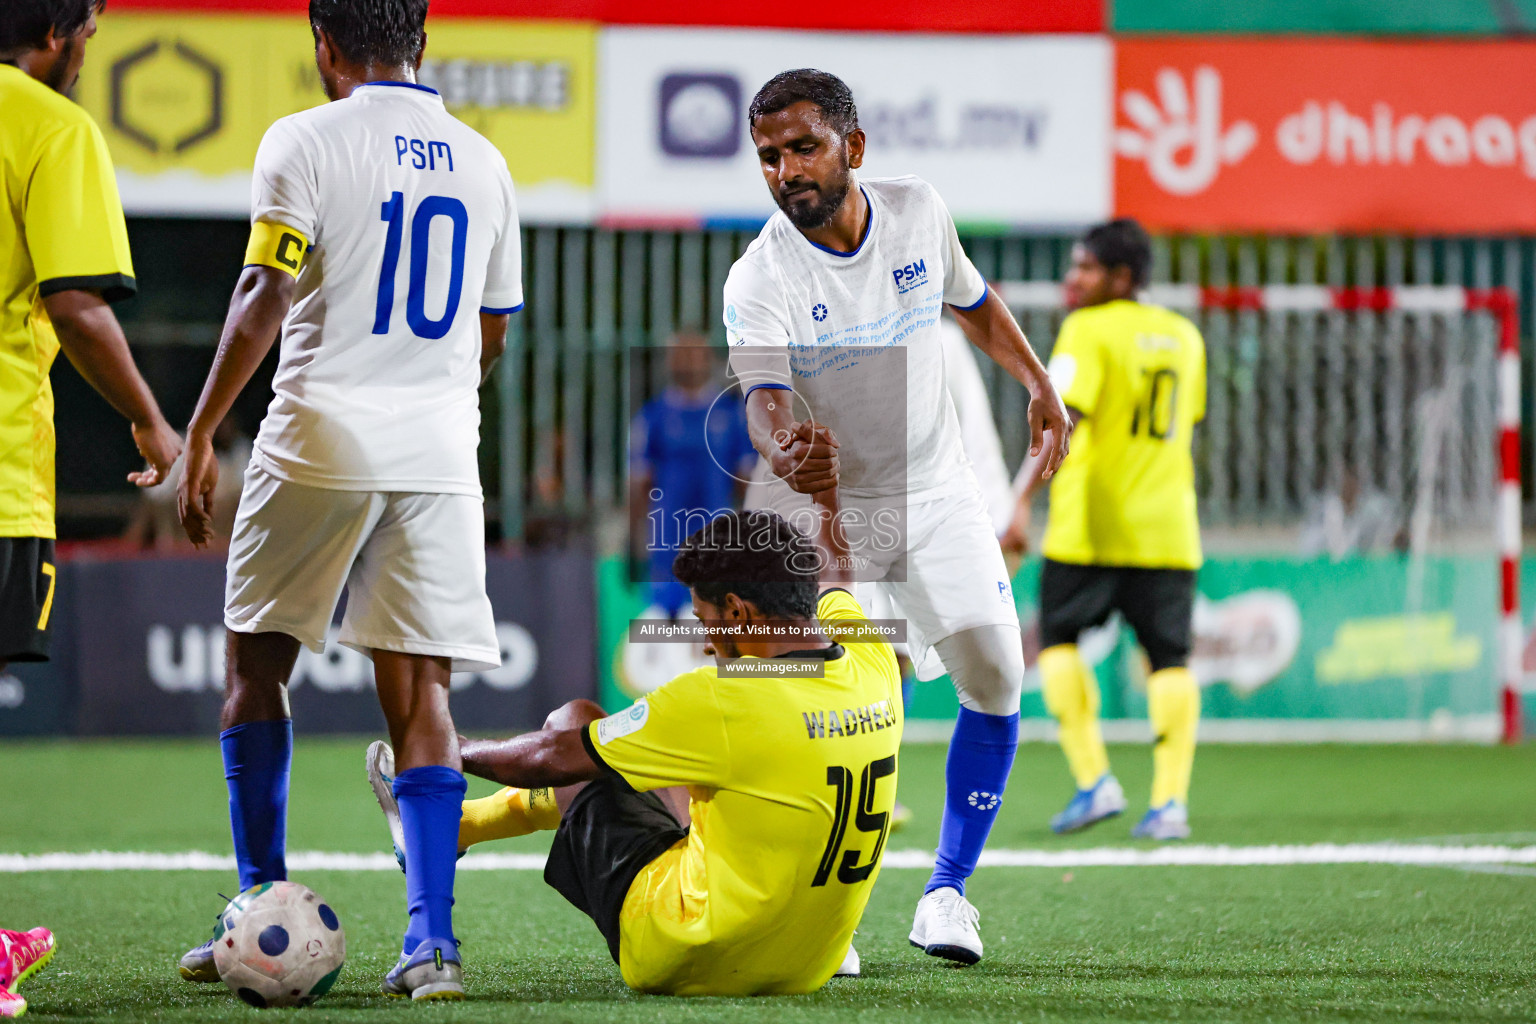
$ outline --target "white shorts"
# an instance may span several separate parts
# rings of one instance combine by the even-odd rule
[[[453,672],[486,671],[500,666],[500,651],[492,609],[485,588],[483,501],[467,494],[391,493],[321,489],[281,480],[253,464],[247,470],[231,540],[227,568],[225,626],[240,633],[279,632],[291,635],[315,652],[323,651],[329,625],[344,586],[349,595],[338,641],[367,655],[371,649],[450,658]]]
[[[909,653],[920,679],[938,678],[945,670],[931,649],[939,640],[984,625],[1019,626],[1008,572],[989,513],[972,476],[965,474],[964,485],[946,494],[905,506],[905,543],[896,548],[877,542],[880,530],[861,531],[856,523],[872,521],[875,510],[888,509],[901,499],[843,498],[841,508],[862,513],[845,530],[853,553],[872,559],[854,590],[864,608],[874,609],[873,590],[885,592],[899,618],[906,618]],[[797,524],[811,505],[809,497],[791,491],[783,481],[775,479],[758,489],[759,507],[774,510]]]

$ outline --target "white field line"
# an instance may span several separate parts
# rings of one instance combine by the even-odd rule
[[[982,867],[1084,868],[1091,867],[1263,866],[1361,864],[1450,866],[1473,865],[1536,865],[1536,845],[1520,846],[1495,845],[1455,846],[1415,843],[1373,843],[1249,846],[1180,845],[1151,848],[1102,847],[1071,850],[987,850],[981,858]],[[81,853],[0,854],[0,874],[52,871],[234,871],[234,857],[197,851],[171,853],[98,851]],[[386,853],[357,854],[301,851],[288,854],[290,871],[399,871],[393,856]],[[459,871],[503,870],[542,871],[545,859],[542,854],[470,853],[459,862]],[[930,869],[933,865],[933,854],[922,850],[892,850],[885,853],[882,866],[893,869]]]

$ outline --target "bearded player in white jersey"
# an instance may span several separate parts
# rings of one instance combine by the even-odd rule
[[[285,824],[292,736],[286,689],[301,644],[319,653],[343,586],[349,593],[339,641],[370,656],[397,764],[394,786],[403,825],[409,922],[400,959],[382,983],[385,993],[417,999],[463,998],[460,959],[451,920],[459,811],[465,788],[457,736],[449,711],[449,673],[498,667],[499,646],[485,584],[482,494],[477,465],[480,387],[503,348],[509,314],[522,307],[521,254],[512,183],[503,157],[487,140],[447,113],[439,94],[414,82],[425,43],[426,0],[310,0],[318,69],[331,103],[277,121],[262,140],[253,177],[252,234],[213,368],[189,428],[186,466],[178,494],[182,523],[195,544],[210,538],[217,467],[210,438],[282,329],[275,395],[255,442],[230,543],[224,616],[229,638],[221,739],[241,890],[285,879]],[[218,980],[210,943],[184,955],[180,973],[193,982]]]
[[[761,169],[779,210],[732,269],[725,288],[724,316],[735,370],[746,396],[749,432],[774,474],[766,504],[792,520],[804,514],[806,497],[837,486],[851,554],[861,563],[859,578],[886,589],[905,615],[914,663],[934,649],[955,682],[961,705],[946,766],[946,801],[935,870],[918,905],[910,940],[929,954],[970,965],[983,955],[977,912],[963,894],[997,814],[1015,752],[1024,661],[1007,569],[979,485],[962,452],[955,411],[946,391],[939,325],[943,304],[952,307],[976,345],[1029,390],[1030,454],[1043,455],[1051,472],[1067,452],[1067,411],[1017,324],[966,257],[944,203],[930,185],[914,177],[858,180],[865,144],[852,94],[841,80],[825,72],[805,69],[780,73],[757,93],[747,118]]]

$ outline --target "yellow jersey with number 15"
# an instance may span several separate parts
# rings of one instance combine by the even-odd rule
[[[1204,417],[1206,402],[1205,348],[1199,330],[1185,317],[1164,308],[1123,300],[1076,310],[1064,320],[1050,362],[1050,375],[1066,405],[1083,413],[1071,441],[1071,450],[1050,486],[1050,517],[1042,548],[1044,557],[1063,563],[1131,567],[1197,569],[1202,563],[1191,445],[1194,425]]]
[[[630,886],[620,914],[620,970],[627,984],[641,991],[685,995],[804,994],[825,984],[840,964],[875,884],[894,806],[902,720],[899,671],[890,645],[875,640],[798,654],[823,660],[825,677],[722,676],[714,665],[680,675],[625,711],[587,726],[588,748],[598,761],[640,791],[686,785],[692,822],[689,835],[642,869]],[[847,591],[830,590],[818,601],[817,616],[829,636],[865,615]]]
[[[12,65],[0,64],[0,537],[55,537],[55,440],[49,371],[60,347],[41,300],[45,297],[69,289],[93,290],[112,302],[133,295],[135,286],[124,219],[107,145],[96,125],[82,108]]]

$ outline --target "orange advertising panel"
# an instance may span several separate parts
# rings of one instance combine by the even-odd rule
[[[1306,232],[1331,230],[1507,233],[1536,231],[1536,42],[1452,43],[1432,42],[1123,40],[1118,42],[1114,145],[1116,209],[1157,228]]]

